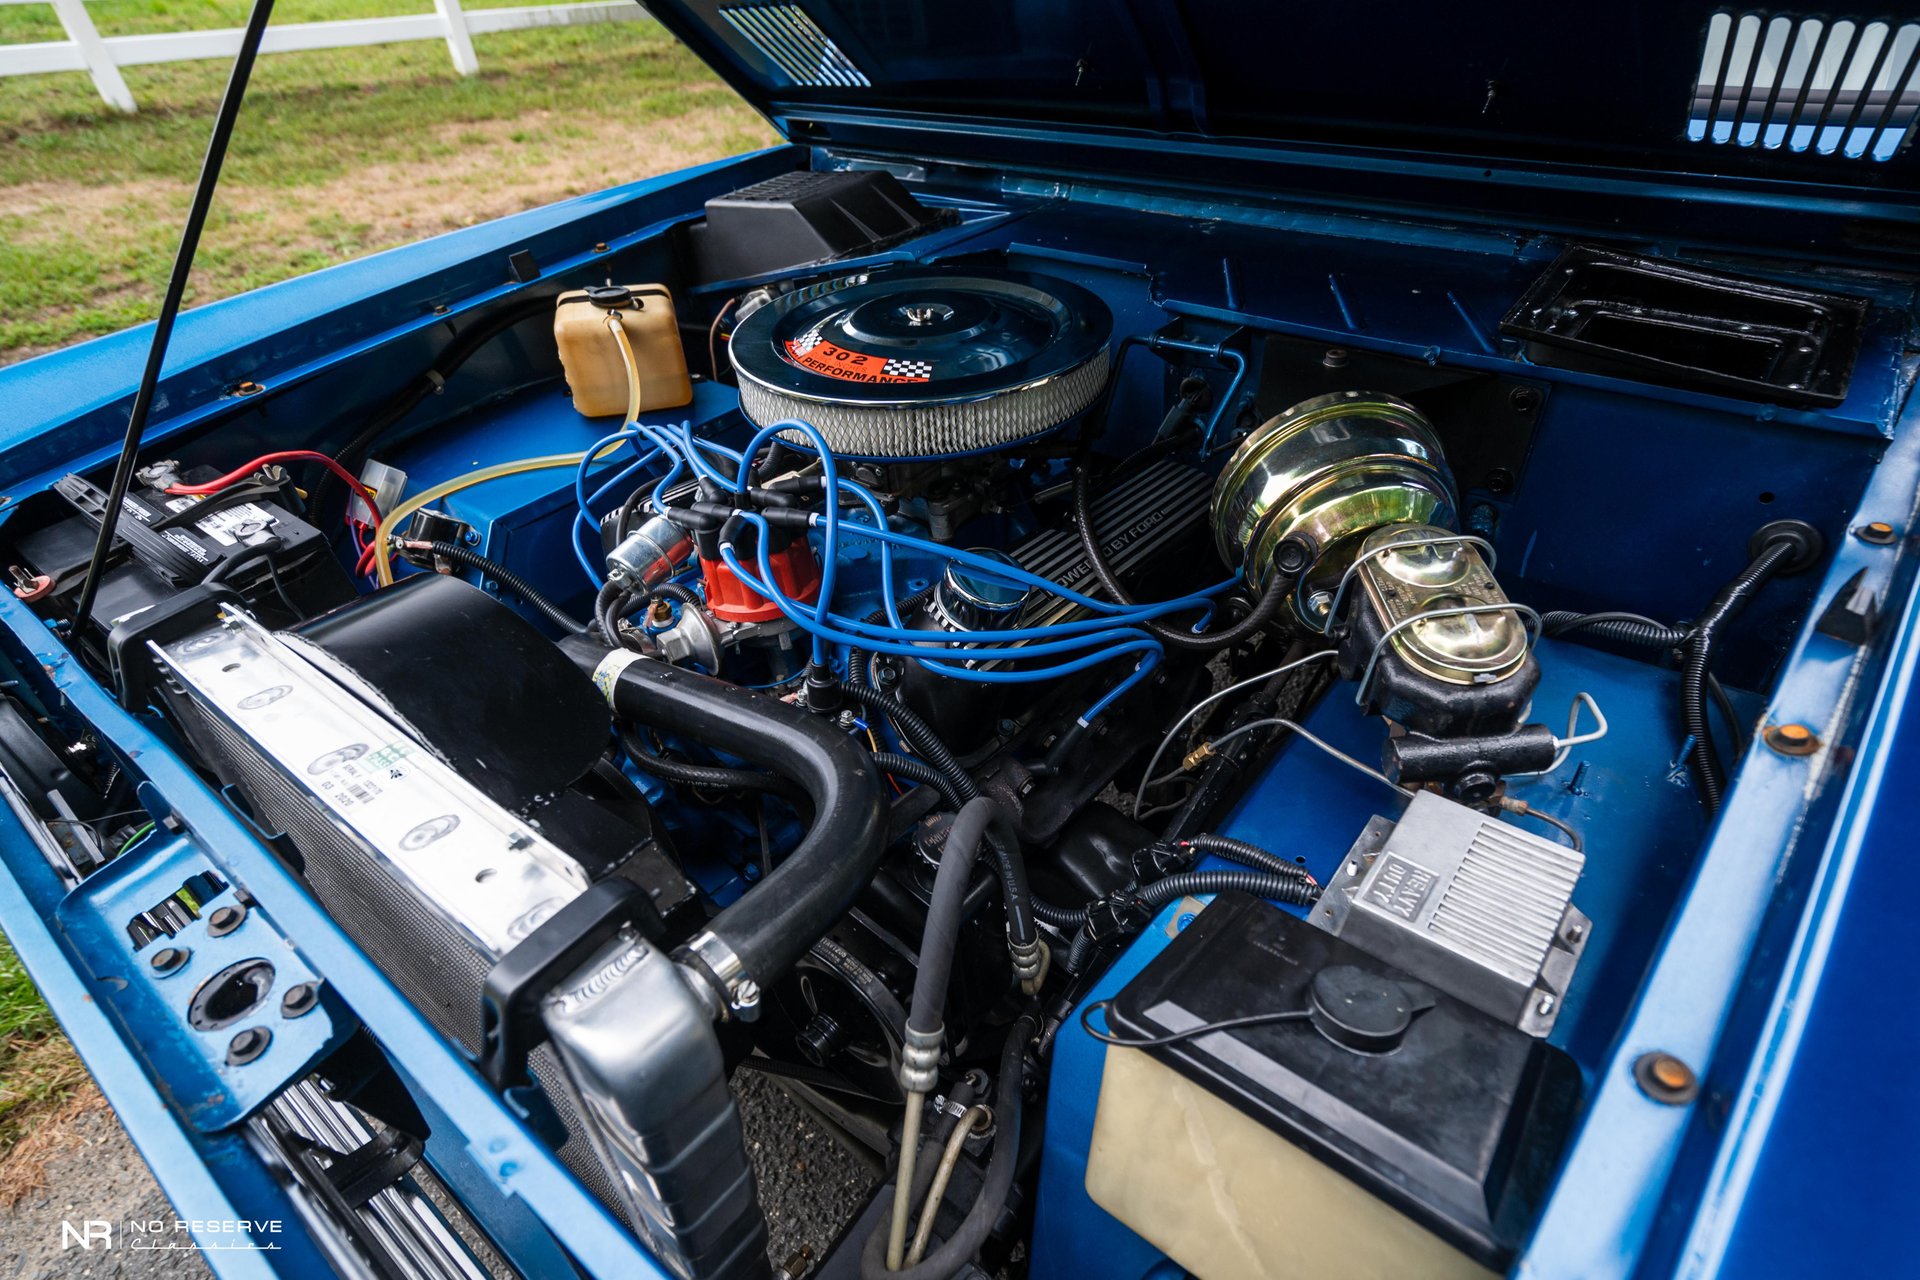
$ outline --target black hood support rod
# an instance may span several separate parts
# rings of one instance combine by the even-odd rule
[[[254,0],[238,51],[220,104],[132,408],[97,537],[75,609],[76,627],[82,626],[91,613],[111,551],[121,511],[134,472],[171,336],[241,105],[271,12],[274,0]]]

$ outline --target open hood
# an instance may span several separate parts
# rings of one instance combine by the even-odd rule
[[[1703,0],[1608,6],[1554,6],[1503,0],[1471,5],[1416,3],[1276,5],[1260,0],[977,0],[963,4],[930,0],[656,0],[651,10],[795,141],[1004,165],[1100,154],[1079,167],[1129,173],[1178,170],[1174,156],[1233,157],[1224,184],[1299,189],[1301,165],[1334,173],[1424,171],[1444,181],[1566,189],[1658,189],[1766,205],[1819,203],[1878,220],[1909,218],[1920,176],[1908,143],[1920,98],[1920,16],[1732,12]]]

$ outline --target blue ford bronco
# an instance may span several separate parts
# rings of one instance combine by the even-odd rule
[[[0,370],[0,921],[211,1265],[224,1277],[1238,1278],[1790,1276],[1908,1272],[1916,1249],[1911,998],[1910,850],[1920,792],[1917,593],[1920,19],[1644,3],[1609,12],[1534,5],[661,0],[649,9],[779,129],[784,145],[505,218],[180,314],[179,299],[271,4],[257,0],[217,121],[160,322]],[[736,1085],[767,1076],[885,1173],[829,1251],[775,1257]]]

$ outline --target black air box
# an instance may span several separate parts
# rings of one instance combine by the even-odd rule
[[[702,279],[713,281],[737,279],[868,250],[898,240],[932,225],[935,215],[923,207],[893,175],[881,171],[817,172],[794,171],[711,200],[706,205],[706,222],[694,241]]]

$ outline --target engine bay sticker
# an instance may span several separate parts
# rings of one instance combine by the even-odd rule
[[[874,383],[923,383],[931,380],[933,367],[930,361],[885,357],[852,351],[810,334],[785,344],[790,361],[809,371],[839,380]]]
[[[258,540],[269,534],[276,521],[272,513],[251,502],[217,510],[195,521],[195,526],[223,546],[233,546]],[[195,497],[181,497],[167,502],[170,511],[179,512],[199,503],[202,499]]]

